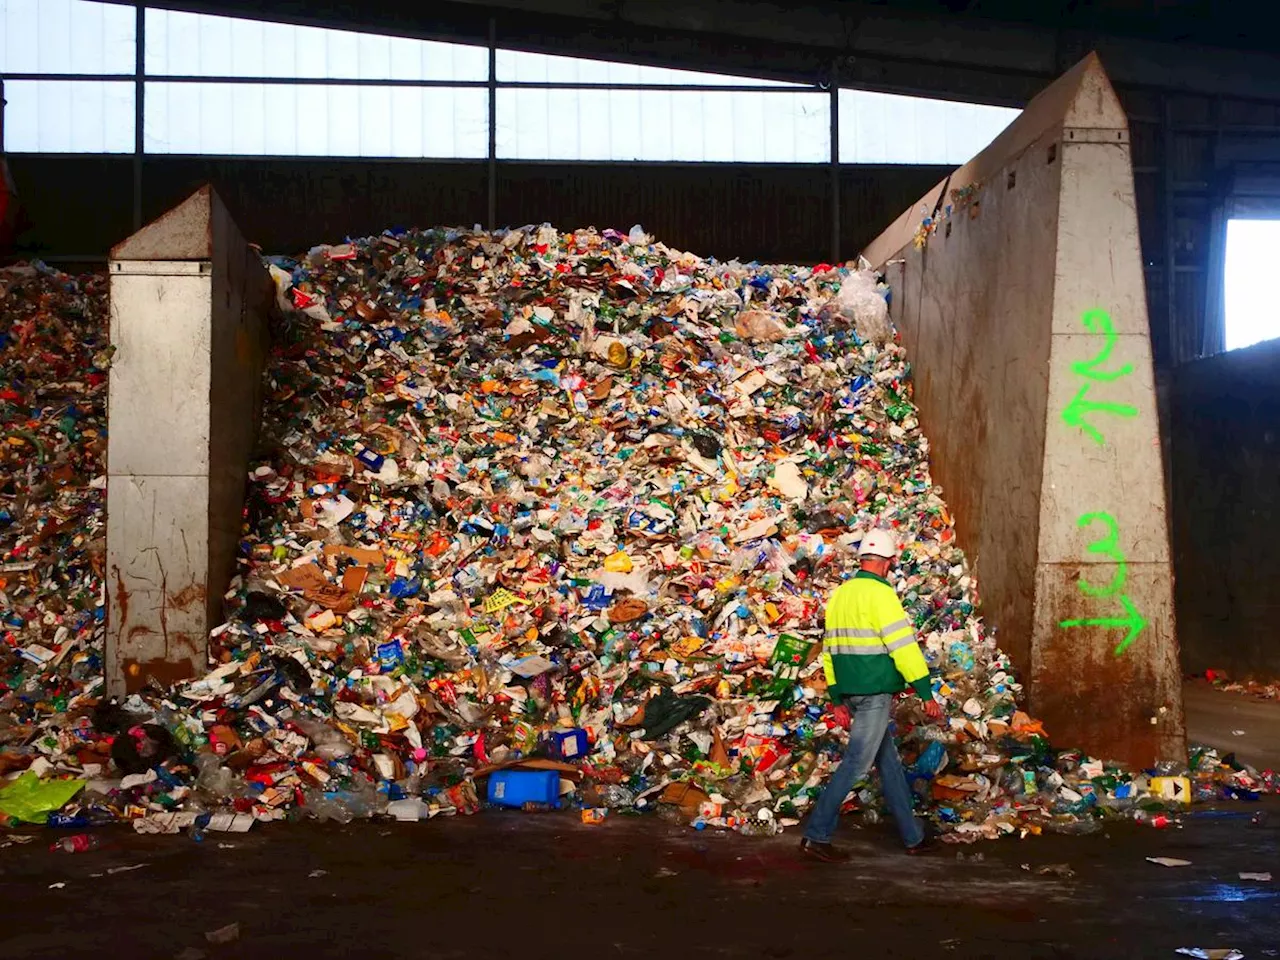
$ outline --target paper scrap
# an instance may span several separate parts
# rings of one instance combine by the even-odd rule
[[[205,937],[208,942],[216,944],[223,944],[233,942],[239,939],[240,933],[240,926],[238,921],[205,933]]]
[[[809,485],[803,478],[797,464],[791,461],[783,461],[777,465],[773,477],[769,479],[768,486],[776,490],[788,499],[802,501],[808,498]]]
[[[1192,861],[1177,858],[1165,857],[1147,857],[1146,861],[1167,867],[1179,867],[1192,865]]]
[[[550,660],[538,655],[532,655],[512,662],[506,666],[515,674],[526,679],[535,677],[552,669],[554,665]]]
[[[216,832],[223,832],[244,833],[249,831],[255,821],[254,815],[247,813],[240,813],[220,812],[213,814],[210,818],[207,829]]]
[[[124,777],[120,782],[120,790],[125,791],[154,782],[158,777],[154,767],[141,774],[134,774]]]
[[[777,518],[770,517],[762,519],[734,532],[733,538],[736,543],[742,543],[770,536],[777,531]]]

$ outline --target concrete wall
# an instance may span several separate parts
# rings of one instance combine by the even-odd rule
[[[1177,610],[1184,667],[1190,672],[1219,667],[1236,676],[1280,677],[1280,592],[1276,585],[1280,578],[1280,405],[1280,340],[1275,340],[1188,364],[1176,369],[1173,385],[1173,546],[1178,575]]]
[[[263,376],[268,345],[267,319],[273,307],[274,287],[257,253],[248,246],[224,205],[214,205],[212,279],[213,285],[210,364],[210,456],[208,509],[209,555],[206,604],[208,624],[222,623],[222,595],[236,571],[236,563],[242,531],[247,471],[260,418]]]
[[[207,523],[190,521],[191,512],[208,502],[210,354],[211,286],[207,262],[137,261],[111,264],[111,342],[117,348],[109,383],[108,412],[108,489],[107,560],[109,605],[106,652],[108,687],[114,693],[138,688],[151,673],[162,679],[193,674],[202,665],[206,626],[204,608],[208,545]]]
[[[108,690],[117,694],[137,689],[151,677],[167,682],[198,673],[204,667],[209,629],[221,621],[221,596],[233,574],[240,535],[246,470],[257,424],[271,281],[213,192],[207,188],[114,249],[110,266],[112,343],[116,348],[108,396],[108,611],[106,659]]]
[[[1028,683],[1031,707],[1046,723],[1056,742],[1139,765],[1185,752],[1159,433],[1125,116],[1096,58],[1089,58],[1044,92],[989,148],[910,208],[867,249],[868,260],[883,266],[894,291],[894,315],[911,355],[923,425],[933,444],[932,467],[957,518],[959,539],[977,570],[986,616]],[[922,246],[913,240],[920,223],[937,210],[946,218]]]

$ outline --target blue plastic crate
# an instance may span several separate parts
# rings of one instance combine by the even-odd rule
[[[489,804],[519,809],[529,802],[559,809],[559,775],[556,771],[504,770],[493,773],[489,779],[487,797]]]

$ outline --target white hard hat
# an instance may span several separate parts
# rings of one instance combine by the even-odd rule
[[[858,557],[876,557],[890,559],[896,557],[898,551],[896,539],[892,532],[882,529],[872,529],[862,539],[858,553]]]

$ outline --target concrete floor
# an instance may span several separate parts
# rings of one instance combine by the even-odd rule
[[[103,848],[78,855],[48,852],[45,830],[28,846],[0,849],[0,957],[10,958],[288,958],[649,957],[1009,957],[1132,958],[1171,957],[1179,946],[1237,947],[1251,959],[1280,955],[1280,884],[1239,880],[1240,871],[1272,871],[1280,882],[1280,803],[1271,797],[1261,805],[1231,805],[1226,818],[1188,817],[1181,829],[1155,830],[1126,822],[1089,837],[1051,837],[943,849],[931,858],[907,858],[884,829],[840,828],[857,859],[838,868],[798,858],[794,833],[767,841],[681,830],[651,818],[620,818],[589,828],[569,814],[494,814],[420,824],[280,825],[233,837],[139,837],[123,829],[102,830]],[[211,946],[204,933],[236,921],[241,927],[237,942]],[[1036,875],[1036,867],[1069,862],[1074,878]],[[1145,861],[1145,856],[1181,856],[1193,865],[1170,869]],[[1271,815],[1261,826],[1248,818],[1264,807]]]
[[[1225,752],[1234,752],[1240,760],[1261,769],[1280,769],[1280,700],[1261,700],[1241,694],[1222,692],[1204,680],[1187,681],[1184,687],[1184,700],[1188,737],[1191,742],[1207,744]]]

